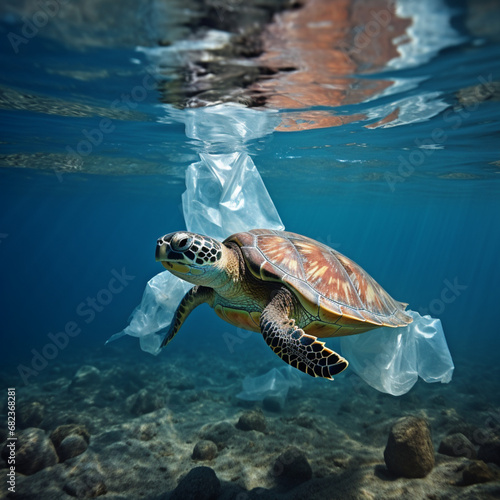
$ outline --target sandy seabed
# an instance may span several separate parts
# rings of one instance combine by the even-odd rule
[[[118,344],[92,354],[54,362],[25,386],[20,381],[16,389],[16,409],[18,448],[15,494],[9,493],[6,480],[0,484],[0,498],[49,500],[100,497],[107,499],[314,499],[500,499],[499,441],[500,437],[500,367],[485,367],[483,376],[469,359],[455,359],[457,368],[452,384],[418,384],[406,395],[398,398],[377,392],[348,370],[333,382],[304,377],[301,389],[291,389],[283,408],[273,397],[260,402],[245,402],[237,398],[244,375],[257,376],[282,363],[278,358],[266,357],[271,366],[256,368],[254,352],[225,359],[205,350],[190,354],[177,347],[168,357],[153,358]],[[384,451],[393,422],[406,415],[424,417],[430,426],[435,455],[435,468],[424,478],[408,479],[391,474],[384,463]],[[461,432],[471,443],[471,448],[458,447],[456,457],[437,452],[443,438]],[[0,379],[5,390],[12,385],[12,377],[3,372]],[[0,464],[6,474],[8,451],[4,444]],[[6,425],[2,422],[0,440],[7,438]],[[479,469],[479,473],[465,475],[465,471]]]

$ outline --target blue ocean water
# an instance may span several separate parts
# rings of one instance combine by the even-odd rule
[[[60,331],[78,332],[55,356],[58,363],[90,360],[121,348],[155,368],[190,349],[232,361],[237,368],[242,349],[255,357],[255,376],[278,362],[259,337],[235,339],[235,349],[228,349],[227,336],[236,333],[206,306],[195,311],[168,350],[155,359],[140,350],[136,339],[123,338],[121,347],[103,346],[108,337],[126,327],[129,315],[140,302],[146,282],[164,269],[153,259],[157,237],[184,227],[181,202],[185,169],[210,147],[210,136],[205,143],[187,137],[183,123],[166,119],[159,89],[144,86],[152,61],[132,44],[78,49],[41,33],[14,51],[7,34],[20,27],[20,20],[4,15],[0,29],[0,138],[0,244],[2,372],[20,386],[19,365],[31,366],[34,356]],[[287,229],[323,241],[359,263],[396,299],[409,303],[411,309],[440,318],[459,373],[471,368],[462,364],[464,358],[478,366],[496,366],[499,341],[500,268],[498,258],[500,243],[500,90],[500,38],[474,35],[464,28],[467,10],[457,3],[453,24],[461,40],[416,65],[357,75],[360,80],[411,82],[396,92],[379,95],[359,103],[314,109],[342,116],[364,115],[368,118],[339,126],[290,132],[277,131],[246,144]],[[407,102],[409,113],[400,112],[399,122],[376,128],[365,127]],[[482,85],[490,93],[483,101],[459,101],[461,90]],[[68,168],[68,158],[83,158],[84,168]],[[136,100],[124,98],[137,88]],[[292,110],[279,110],[282,117]]]
[[[249,144],[249,150],[288,230],[309,235],[334,247],[362,265],[395,297],[442,319],[451,349],[464,349],[471,354],[491,351],[498,341],[497,311],[500,271],[498,263],[499,233],[498,131],[499,101],[489,100],[454,112],[455,93],[465,87],[498,80],[498,44],[467,40],[420,67],[374,75],[368,78],[422,78],[422,83],[397,98],[416,98],[423,93],[438,92],[448,109],[423,122],[371,130],[357,122],[339,127],[288,133],[279,132]],[[1,126],[3,164],[1,190],[2,316],[9,363],[16,364],[31,359],[30,349],[45,345],[47,334],[63,328],[67,321],[84,319],[75,312],[79,304],[95,294],[111,279],[111,271],[124,269],[135,278],[87,325],[83,322],[81,334],[71,342],[78,347],[100,346],[109,335],[124,328],[129,313],[139,302],[145,282],[162,268],[153,260],[156,237],[184,227],[180,205],[183,186],[183,170],[204,148],[185,137],[182,125],[157,123],[163,111],[157,105],[158,93],[150,90],[144,100],[127,109],[139,115],[126,120],[111,119],[111,132],[91,151],[96,158],[93,174],[61,171],[57,166],[38,168],[36,155],[65,153],[67,147],[74,148],[100,126],[98,111],[75,117],[3,106]],[[63,97],[76,106],[95,103],[104,110],[142,81],[146,62],[130,63],[138,54],[132,49],[75,52],[43,39],[23,46],[21,57],[14,56],[6,38],[2,37],[2,65],[10,70],[1,74],[4,93],[13,88],[55,99]],[[54,68],[110,68],[110,76],[94,83],[58,75]],[[373,102],[341,107],[338,114],[362,113],[373,107]],[[208,316],[215,343],[220,323],[212,314]],[[27,155],[13,169],[8,163],[8,157]],[[441,144],[431,138],[437,129],[442,130]],[[393,96],[378,98],[377,105],[389,104]],[[433,143],[436,149],[422,149],[419,144]],[[415,168],[404,161],[414,154]]]

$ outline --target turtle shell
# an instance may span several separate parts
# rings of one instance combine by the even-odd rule
[[[409,324],[413,319],[404,312],[407,304],[396,301],[366,272],[354,262],[335,250],[310,238],[289,232],[263,229],[257,229],[247,232],[237,233],[226,239],[224,243],[233,242],[240,247],[248,268],[255,277],[264,281],[283,283],[292,291],[312,318],[308,325],[303,327],[306,332],[322,337],[341,336],[359,333],[381,326],[397,327]]]

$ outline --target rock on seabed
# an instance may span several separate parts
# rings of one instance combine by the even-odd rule
[[[59,460],[56,451],[52,442],[42,429],[34,428],[29,428],[19,432],[16,453],[16,471],[26,475],[31,475],[45,468],[56,464]]]
[[[201,466],[193,469],[180,481],[177,487],[173,492],[169,500],[215,500],[219,495],[221,488],[221,484],[214,471],[209,467]]]
[[[213,442],[209,440],[201,440],[195,445],[192,456],[193,460],[210,460],[214,459],[217,455],[218,450],[217,445]]]
[[[263,432],[266,430],[266,423],[265,418],[261,410],[251,410],[243,413],[240,417],[236,425],[238,429],[246,431],[253,430]]]
[[[389,471],[399,476],[410,478],[421,478],[426,476],[433,469],[435,461],[432,440],[427,422],[422,418],[410,416],[401,418],[392,426],[384,453],[384,457],[386,465]]]
[[[305,454],[301,450],[294,446],[290,446],[276,459],[271,473],[279,480],[285,480],[297,483],[306,482],[312,478],[312,469]]]
[[[460,457],[462,456],[471,459],[475,459],[477,455],[476,451],[474,446],[466,436],[461,433],[456,433],[447,436],[442,440],[438,449],[439,453],[455,457]]]

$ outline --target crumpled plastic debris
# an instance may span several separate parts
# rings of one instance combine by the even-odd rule
[[[438,382],[447,383],[451,381],[454,367],[451,355],[448,348],[440,320],[429,316],[422,316],[417,312],[409,310],[406,312],[413,317],[413,322],[406,327],[394,328],[380,328],[363,334],[346,337],[342,337],[340,341],[343,356],[350,362],[349,367],[369,385],[380,391],[397,396],[407,393],[417,381],[419,376],[427,383]]]
[[[122,331],[113,335],[107,340],[106,344],[127,335],[139,338],[141,350],[155,355],[160,352],[160,348],[163,337],[162,332],[166,331],[180,302],[185,294],[193,285],[177,278],[168,271],[164,271],[154,276],[147,284],[140,304],[132,313],[129,318],[129,325]]]
[[[256,228],[285,229],[257,169],[249,155],[245,153],[221,154],[220,155],[200,154],[201,161],[190,165],[186,173],[186,190],[182,196],[183,212],[188,230],[194,232],[211,236],[222,240],[234,233]]]
[[[184,123],[186,136],[191,139],[198,141],[203,145],[203,152],[222,153],[242,152],[246,151],[246,143],[272,134],[280,122],[280,117],[278,111],[268,110],[264,111],[252,109],[236,103],[225,103],[209,106],[185,109],[181,110],[167,104],[162,105],[167,115],[159,120],[164,123],[180,122]]]
[[[246,376],[242,383],[243,391],[237,394],[237,398],[248,401],[261,401],[267,397],[272,397],[279,401],[280,407],[283,407],[290,388],[302,388],[302,373],[288,365],[278,368],[274,368],[261,376],[253,377]]]
[[[397,396],[407,393],[417,381],[419,376],[426,382],[431,383],[436,382],[447,383],[451,381],[454,367],[440,320],[429,316],[422,316],[417,312],[409,310],[407,312],[414,320],[409,326],[398,328],[381,328],[364,333],[340,338],[342,354],[349,360],[349,368],[368,384],[379,391]],[[290,387],[301,387],[301,373],[295,371],[279,371],[289,369],[289,366],[279,370],[274,368],[265,374],[257,377],[245,377],[243,384],[243,391],[236,396],[241,399],[251,401],[261,401],[268,396],[273,396],[280,400],[280,404],[283,405]]]

